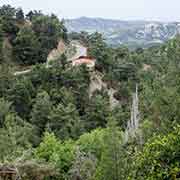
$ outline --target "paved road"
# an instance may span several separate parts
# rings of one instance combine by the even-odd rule
[[[74,56],[73,57],[68,60],[71,61],[72,61],[80,57],[81,56],[87,56],[87,48],[83,46],[83,45],[76,41],[73,41],[72,43],[72,47],[73,45],[76,49],[76,52]]]
[[[87,48],[82,45],[77,41],[73,41],[72,43],[72,47],[73,45],[76,49],[76,52],[74,56],[69,59],[68,60],[68,61],[72,61],[80,57],[81,56],[87,56]],[[27,74],[27,73],[31,72],[31,68],[23,71],[16,71],[14,74],[15,76]],[[49,68],[50,66],[48,62],[46,64],[46,68]]]
[[[32,71],[30,70],[32,69],[26,69],[28,70],[21,71],[17,71],[13,74],[16,76],[26,74]]]

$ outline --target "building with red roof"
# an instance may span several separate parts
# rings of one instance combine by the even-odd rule
[[[89,68],[91,69],[95,67],[95,62],[97,61],[93,58],[88,56],[80,56],[80,57],[72,61],[72,66],[79,66],[83,64],[84,64]]]

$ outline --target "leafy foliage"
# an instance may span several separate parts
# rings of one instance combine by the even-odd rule
[[[21,169],[25,179],[34,179],[38,177],[56,180],[76,179],[81,180],[108,180],[161,179],[179,179],[179,150],[180,96],[180,63],[179,59],[180,37],[178,36],[159,47],[154,47],[147,49],[139,49],[130,52],[126,47],[109,48],[99,33],[89,34],[83,32],[79,34],[71,34],[70,38],[78,39],[82,43],[87,46],[89,55],[96,59],[96,66],[94,72],[88,70],[85,65],[71,67],[65,54],[60,55],[49,67],[42,63],[46,62],[47,55],[57,44],[60,39],[68,42],[67,32],[63,21],[59,21],[55,15],[45,15],[40,11],[31,11],[25,16],[22,10],[13,8],[9,5],[0,7],[0,152],[0,162],[16,163],[17,159],[23,159]],[[135,90],[135,84],[138,84],[139,92],[140,125],[134,137],[130,138],[127,143],[125,140],[125,132],[130,115],[132,100],[132,94]],[[18,68],[34,65],[29,73],[17,76],[12,73],[18,63]],[[96,85],[95,91],[90,95],[90,88],[94,81]],[[23,155],[32,148],[33,153],[29,156]],[[112,99],[119,104],[112,107]],[[93,78],[96,75],[99,79]]]
[[[179,161],[180,155],[179,157],[180,142],[179,135],[180,131],[179,126],[174,129],[174,132],[167,134],[169,135],[160,136],[156,136],[146,143],[142,151],[143,152],[141,152],[137,154],[135,164],[134,162],[135,168],[135,175],[132,179],[148,179],[146,180],[154,179],[158,179],[162,180],[169,179],[178,179],[180,175],[179,172],[180,166]]]

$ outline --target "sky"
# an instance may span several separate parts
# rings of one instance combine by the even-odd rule
[[[20,7],[27,12],[30,10],[41,10],[45,13],[49,14],[52,13],[56,14],[60,18],[75,18],[84,16],[91,17],[98,17],[111,19],[128,20],[151,20],[168,22],[169,21],[180,21],[180,0],[0,0],[0,6],[5,4],[9,4],[15,7]]]

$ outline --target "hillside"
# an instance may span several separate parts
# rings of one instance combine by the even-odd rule
[[[75,33],[68,34],[63,21],[59,21],[55,15],[46,15],[38,11],[31,11],[25,16],[23,10],[4,5],[0,9],[0,153],[0,179],[39,180],[175,180],[180,178],[180,73],[180,36],[178,35],[159,46],[148,48],[140,48],[133,51],[125,47],[112,47],[107,44],[100,33]],[[123,28],[137,27],[137,23],[133,25],[124,22]],[[143,22],[139,22],[139,26],[144,26]],[[18,66],[19,70],[15,72],[14,68]]]
[[[126,21],[114,20],[98,18],[92,18],[83,17],[76,19],[72,19],[66,20],[66,26],[70,33],[71,32],[77,32],[86,31],[90,33],[92,33],[96,31],[102,33],[107,42],[111,45],[117,45],[124,44],[130,46],[128,47],[140,46],[144,47],[150,46],[154,44],[160,44],[168,40],[173,38],[179,31],[180,33],[180,23],[174,22],[166,23],[162,22],[140,21]]]

